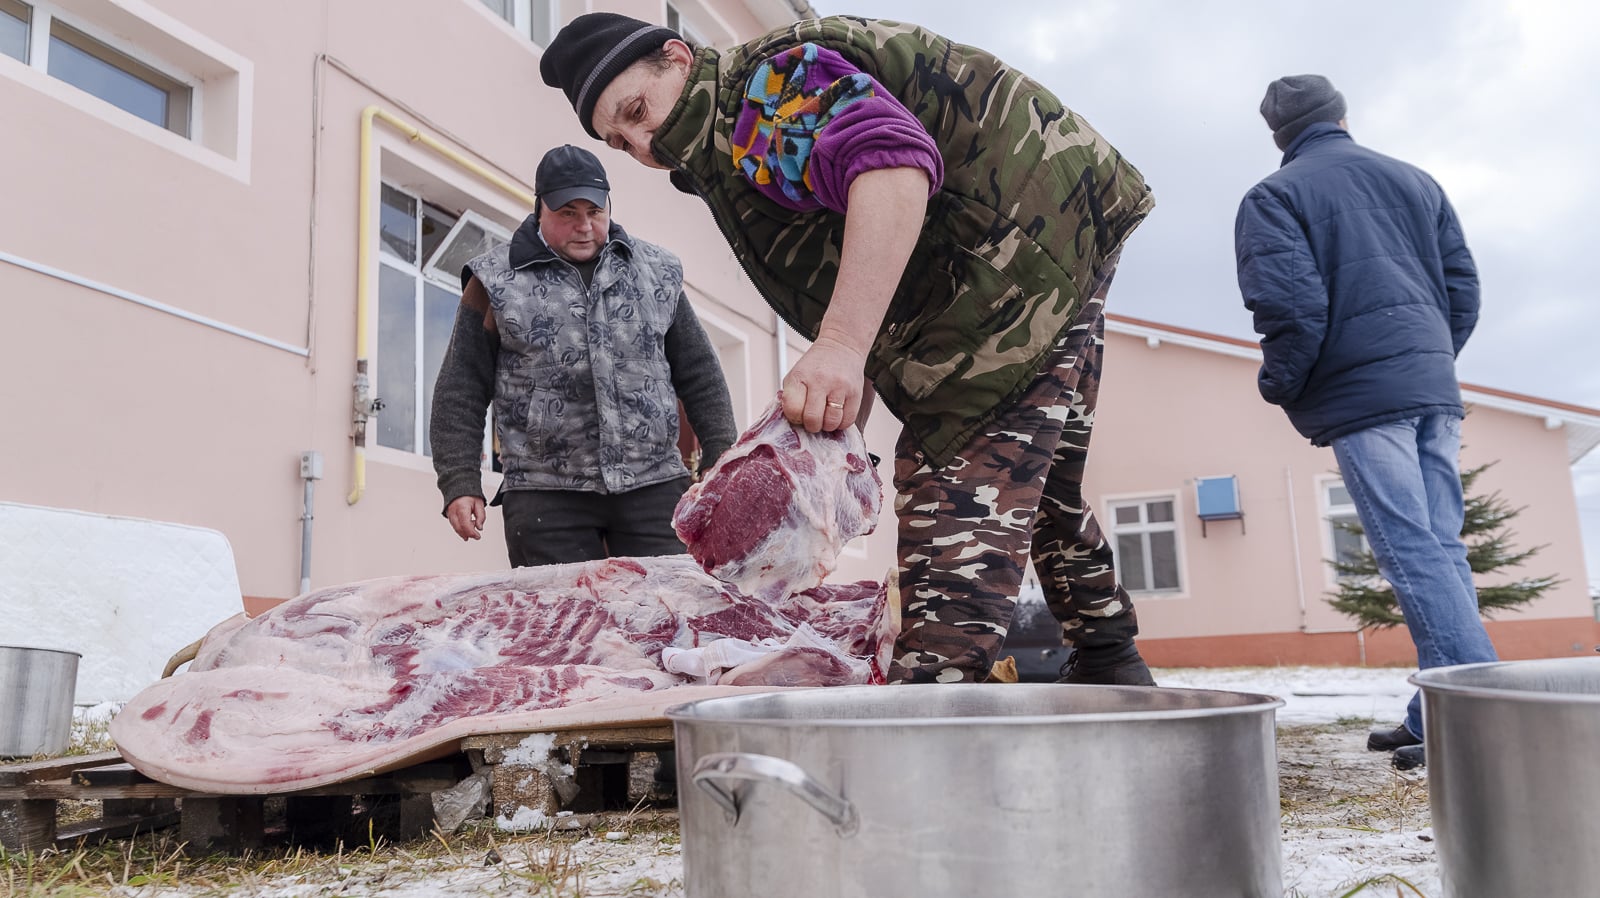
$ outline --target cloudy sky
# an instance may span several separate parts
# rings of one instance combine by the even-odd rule
[[[1257,108],[1267,83],[1281,74],[1326,74],[1347,99],[1351,132],[1360,143],[1419,165],[1433,174],[1453,200],[1480,269],[1484,304],[1477,332],[1460,357],[1459,374],[1468,382],[1600,409],[1600,164],[1600,58],[1591,39],[1600,32],[1600,4],[1539,0],[1346,0],[1340,3],[1247,3],[1235,0],[810,0],[822,14],[849,13],[914,22],[992,52],[1044,83],[1124,152],[1154,187],[1158,207],[1125,250],[1110,304],[1115,312],[1238,337],[1256,337],[1237,294],[1232,247],[1232,220],[1242,193],[1281,162]],[[1600,584],[1600,449],[1575,468],[1591,583]]]

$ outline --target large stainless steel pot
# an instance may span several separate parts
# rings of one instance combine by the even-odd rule
[[[69,746],[79,654],[60,650],[11,646],[0,646],[0,757],[23,757],[39,754],[59,754]]]
[[[1448,898],[1503,898],[1507,896],[1572,896],[1600,894],[1600,763],[1600,658],[1571,658],[1467,665],[1426,670],[1410,678],[1422,690],[1428,782],[1444,891]]]
[[[1282,895],[1281,856],[1273,710],[1283,703],[1270,696],[1199,690],[1033,684],[948,685],[828,688],[712,699],[673,708],[686,890],[689,898],[873,898],[995,895],[1245,897]]]

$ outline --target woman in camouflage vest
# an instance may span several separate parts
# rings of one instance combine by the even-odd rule
[[[811,431],[836,429],[865,418],[874,390],[904,425],[895,460],[904,620],[891,681],[981,681],[998,658],[1030,553],[1051,607],[1076,651],[1068,682],[1151,683],[1134,643],[1136,614],[1114,574],[1113,555],[1082,495],[1081,478],[1097,393],[1103,328],[1103,298],[1124,240],[1154,204],[1143,178],[1105,140],[1041,86],[989,55],[914,26],[846,16],[801,22],[731,50],[692,49],[669,30],[610,12],[577,17],[555,37],[540,63],[545,83],[563,89],[587,132],[650,167],[669,169],[677,186],[701,196],[756,287],[787,322],[814,342],[782,383],[786,416]]]

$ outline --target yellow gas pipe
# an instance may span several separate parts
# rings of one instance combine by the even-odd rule
[[[368,332],[374,264],[372,254],[374,245],[372,196],[373,182],[373,127],[375,121],[381,121],[405,135],[411,142],[420,144],[532,209],[535,196],[451,147],[424,133],[416,126],[372,104],[362,111],[360,126],[358,201],[358,256],[354,460],[354,480],[352,492],[347,496],[347,503],[353,505],[360,501],[366,489],[366,425],[374,410],[368,391]]]

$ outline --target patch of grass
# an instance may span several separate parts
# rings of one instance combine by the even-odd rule
[[[1380,894],[1375,890],[1377,886],[1393,885],[1395,898],[1401,898],[1408,893],[1423,898],[1427,898],[1422,891],[1409,881],[1395,874],[1382,874],[1361,881],[1348,891],[1341,893],[1337,898],[1351,898],[1370,889],[1374,889],[1374,895]]]

